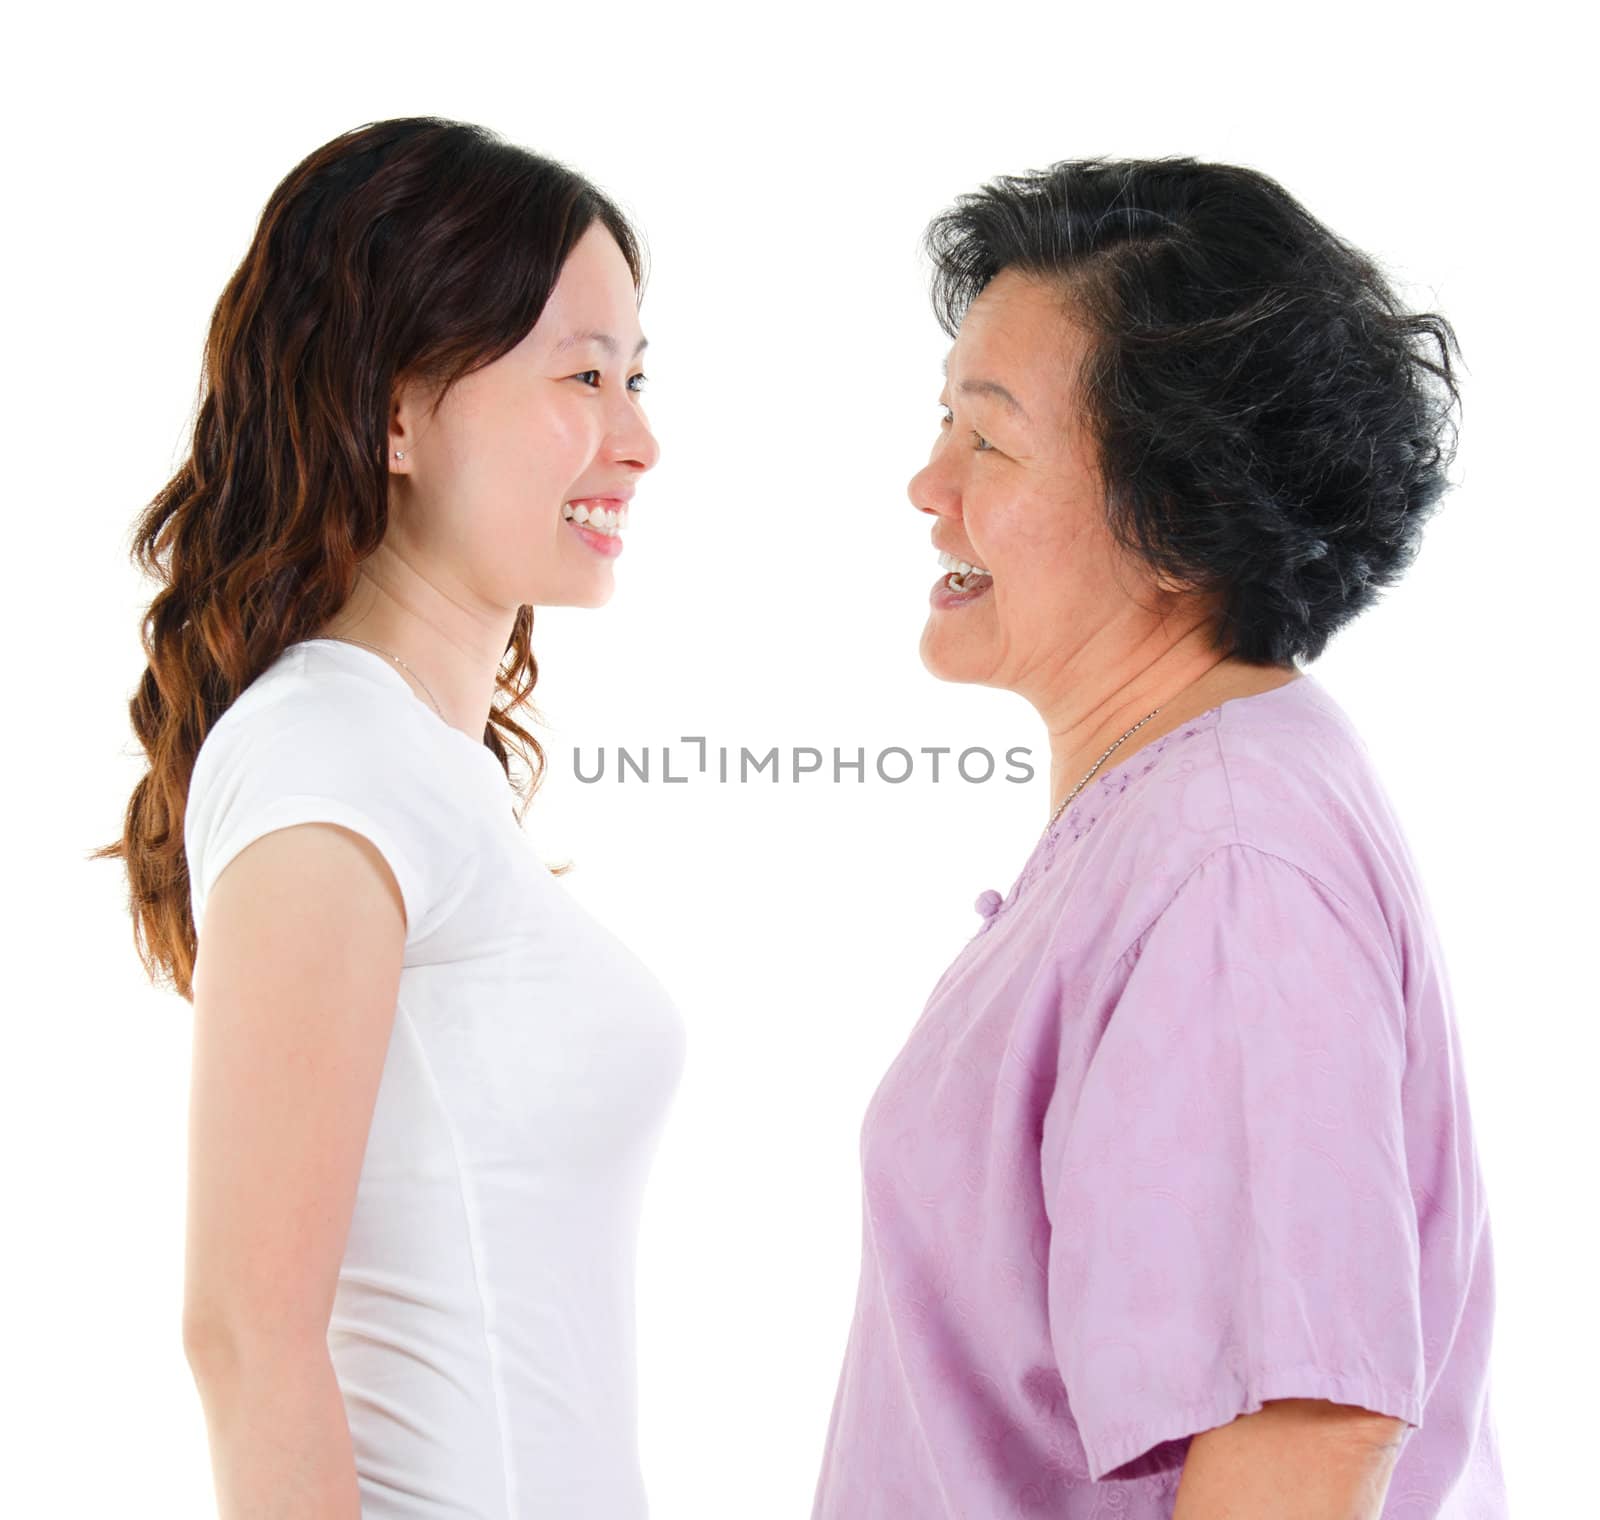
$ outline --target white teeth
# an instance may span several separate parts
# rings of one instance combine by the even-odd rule
[[[991,574],[984,568],[956,558],[948,553],[941,551],[939,555],[939,562],[944,569],[964,576],[975,571],[980,574],[986,575]]]
[[[595,506],[591,507],[583,503],[569,503],[563,504],[562,513],[563,518],[576,522],[606,536],[615,536],[628,526],[628,509],[625,505],[619,509]]]

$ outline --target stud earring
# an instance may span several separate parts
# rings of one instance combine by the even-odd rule
[[[403,460],[405,456],[403,451],[396,450],[394,453],[394,457],[398,460]]]

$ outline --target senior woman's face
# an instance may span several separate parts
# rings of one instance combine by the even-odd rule
[[[931,536],[935,547],[991,573],[992,583],[977,577],[975,590],[953,594],[944,578],[933,589],[919,653],[930,672],[943,679],[1045,693],[1055,670],[1127,612],[1134,568],[1118,555],[1105,524],[1092,450],[1080,427],[1073,382],[1087,339],[1063,314],[1059,288],[1009,269],[996,276],[968,307],[948,359],[938,436],[927,464],[908,484],[912,503],[936,517]]]

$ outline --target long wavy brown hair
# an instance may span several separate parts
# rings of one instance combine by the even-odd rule
[[[160,586],[141,623],[147,665],[128,710],[150,764],[127,803],[122,838],[88,856],[126,860],[135,946],[148,975],[190,1000],[196,949],[183,829],[191,771],[206,733],[239,694],[291,644],[312,636],[348,601],[360,563],[384,539],[388,502],[387,433],[393,393],[406,380],[437,387],[435,406],[457,380],[505,355],[533,328],[573,247],[597,219],[614,235],[642,294],[641,243],[616,205],[575,170],[507,142],[483,127],[430,116],[369,123],[331,140],[294,167],[268,198],[249,248],[211,315],[190,455],[135,523],[131,557]],[[539,675],[531,644],[533,608],[518,609],[483,738],[526,812],[545,770],[544,751],[512,713],[526,705]],[[529,772],[521,786],[511,776],[513,750]]]

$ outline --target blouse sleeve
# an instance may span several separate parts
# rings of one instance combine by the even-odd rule
[[[330,683],[319,692],[296,692],[246,713],[227,712],[205,739],[192,774],[185,819],[185,840],[194,923],[199,934],[206,900],[222,871],[248,844],[266,834],[301,822],[337,823],[367,838],[379,851],[395,876],[405,907],[408,945],[430,929],[453,849],[449,809],[406,732],[397,731],[386,707],[371,700],[360,683]]]
[[[1319,881],[1282,858],[1246,844],[1226,844],[1192,869],[1162,912],[1099,984],[1089,1012],[1105,1022],[1072,1111],[1043,1157],[1051,1230],[1047,1269],[1051,1339],[1093,1480],[1181,1468],[1189,1437],[1282,1398],[1314,1398],[1363,1407],[1420,1426],[1424,1382],[1417,1217],[1408,1181],[1401,1098],[1406,1052],[1404,1000],[1388,937]]]

